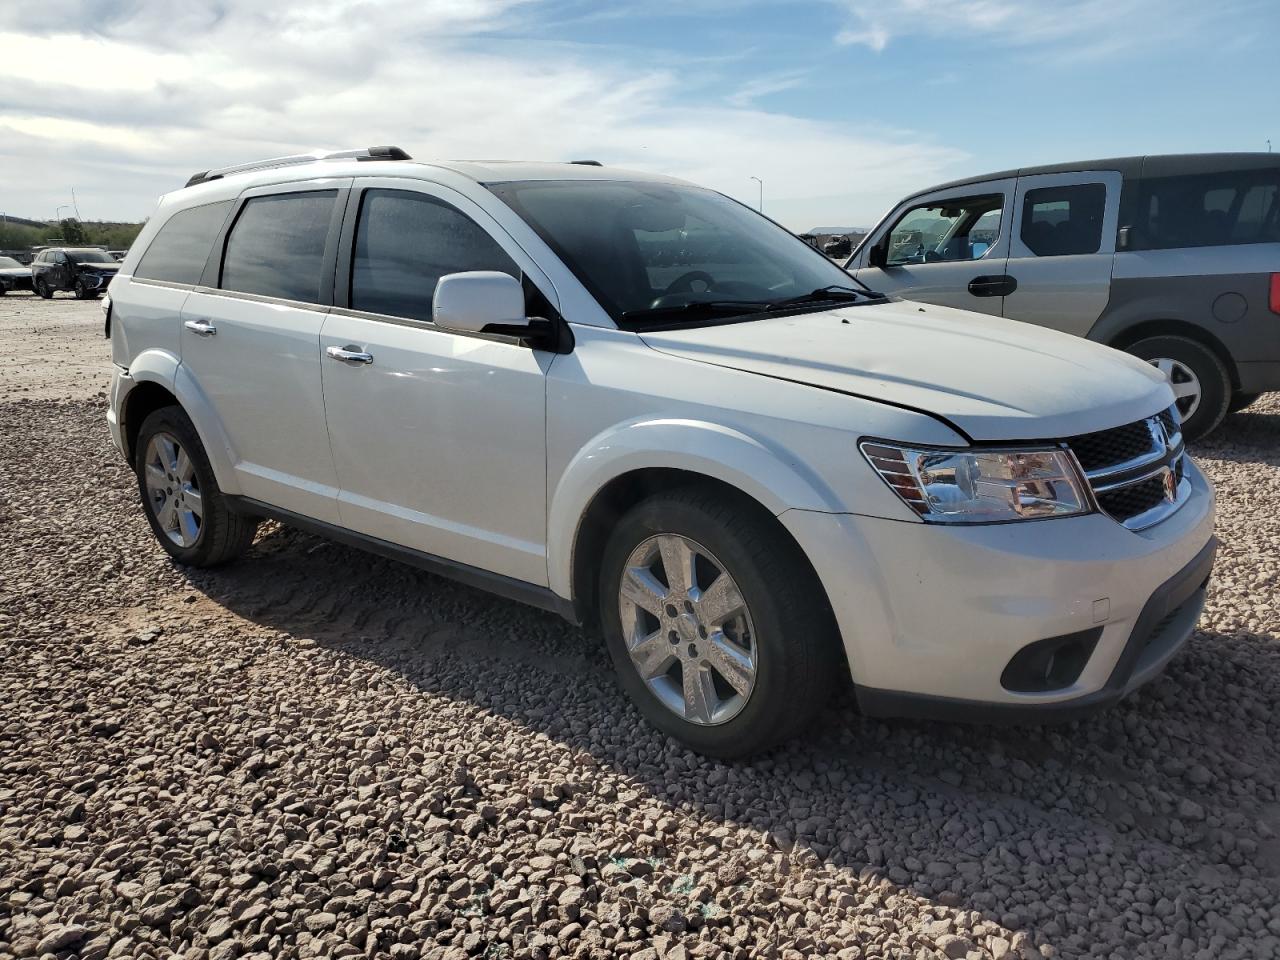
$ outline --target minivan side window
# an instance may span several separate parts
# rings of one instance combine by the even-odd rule
[[[135,278],[146,279],[193,285],[200,282],[212,246],[233,202],[227,200],[179,211],[165,222],[148,247],[134,273]]]
[[[355,234],[350,291],[350,308],[391,316],[431,321],[433,295],[440,277],[451,273],[482,270],[505,272],[520,280],[521,270],[484,229],[449,203],[417,192],[372,188],[364,193]]]
[[[1024,244],[1039,257],[1088,254],[1097,253],[1101,245],[1103,216],[1106,198],[1106,189],[1103,183],[1087,183],[1028,190],[1023,201],[1020,236]]]
[[[1139,190],[1138,219],[1134,226],[1133,249],[1165,249],[1251,243],[1280,242],[1280,169],[1272,169],[1149,178],[1142,179]]]
[[[309,303],[320,303],[321,271],[325,245],[337,191],[327,190],[290,193],[252,198],[246,202],[228,236],[219,286],[223,289]]]
[[[901,217],[888,236],[887,265],[898,265],[975,260],[981,258],[995,243],[999,236],[1003,197],[999,194],[934,201],[910,209]]]

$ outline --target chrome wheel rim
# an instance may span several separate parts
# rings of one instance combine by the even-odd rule
[[[192,547],[198,540],[202,531],[202,496],[192,461],[177,439],[162,431],[151,438],[146,448],[144,464],[144,480],[149,506],[158,525],[171,542],[182,547]]]
[[[1184,422],[1194,415],[1200,404],[1202,395],[1202,387],[1199,379],[1189,366],[1175,359],[1165,357],[1151,358],[1148,362],[1165,374],[1173,389],[1181,418]]]
[[[728,722],[740,713],[751,696],[757,677],[757,647],[753,624],[741,591],[722,563],[702,545],[678,534],[661,534],[646,539],[631,552],[624,566],[618,598],[623,635],[632,664],[649,689],[666,708],[689,723],[706,726]]]

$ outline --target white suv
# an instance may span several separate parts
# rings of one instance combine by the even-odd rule
[[[1030,325],[880,297],[776,224],[725,196],[672,179],[581,164],[413,162],[396,147],[281,159],[200,174],[162,201],[113,281],[106,322],[116,368],[108,417],[116,445],[136,470],[145,511],[160,543],[179,562],[205,567],[232,559],[250,544],[260,517],[275,518],[559,613],[602,630],[626,690],[653,724],[702,752],[731,757],[759,750],[800,730],[842,676],[851,676],[859,709],[873,715],[1034,719],[1077,715],[1117,699],[1158,672],[1193,631],[1213,562],[1213,491],[1184,451],[1170,384],[1150,365],[1106,347]]]

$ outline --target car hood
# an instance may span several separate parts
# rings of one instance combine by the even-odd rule
[[[861,396],[943,417],[977,441],[1010,441],[1060,438],[1121,425],[1150,415],[1171,405],[1174,397],[1162,373],[1134,357],[1084,339],[1027,324],[954,309],[903,301],[835,308],[828,311],[679,330],[642,333],[643,340],[654,349],[683,358]]]
[[[120,263],[85,262],[76,265],[80,269],[87,269],[102,272],[114,273],[119,271]]]
[[[29,267],[23,267],[0,267],[0,275],[10,277],[30,277],[31,271]]]

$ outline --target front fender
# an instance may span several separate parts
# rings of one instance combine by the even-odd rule
[[[593,438],[569,461],[552,490],[548,514],[548,571],[550,588],[561,597],[572,598],[573,550],[582,520],[594,497],[612,481],[629,472],[655,468],[676,469],[707,476],[731,485],[759,502],[776,515],[793,508],[830,512],[842,510],[835,492],[797,457],[774,444],[721,424],[683,419],[642,419],[616,425]]]
[[[221,492],[235,495],[241,493],[233,466],[235,462],[234,451],[210,401],[187,367],[182,366],[178,357],[168,351],[153,349],[140,352],[129,365],[129,377],[133,382],[132,389],[145,382],[153,383],[164,388],[175,397],[182,408],[192,421],[204,447]],[[121,410],[126,405],[126,395],[120,398]]]

